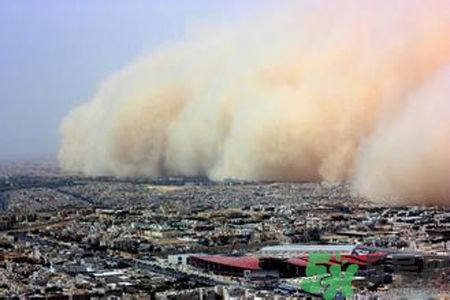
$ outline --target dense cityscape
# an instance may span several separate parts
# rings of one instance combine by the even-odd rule
[[[17,1],[0,1],[0,299],[111,300],[450,300],[450,0],[294,0],[199,0]]]
[[[45,175],[2,175],[0,185],[0,296],[5,297],[61,297],[171,299],[308,299],[321,299],[323,291],[309,292],[301,288],[301,281],[308,277],[308,255],[314,252],[333,253],[331,264],[341,264],[343,272],[350,262],[360,268],[351,282],[354,299],[388,299],[396,295],[424,293],[431,295],[446,295],[450,278],[448,256],[450,233],[450,210],[440,207],[404,206],[374,204],[354,196],[348,185],[333,183],[307,183],[247,182],[232,180],[212,182],[203,178],[124,178],[68,176],[50,173]],[[400,261],[406,254],[414,267]],[[342,255],[349,262],[341,262],[336,255]],[[338,291],[333,299],[345,296]]]

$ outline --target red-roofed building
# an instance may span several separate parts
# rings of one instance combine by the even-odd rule
[[[306,268],[308,263],[308,260],[303,258],[290,258],[286,261],[289,263],[295,265],[299,267],[303,267]]]
[[[218,255],[191,255],[189,259],[189,264],[195,267],[213,272],[219,274],[233,276],[261,276],[261,274],[266,274],[270,277],[281,277],[283,278],[304,276],[306,267],[307,261],[299,258],[289,260],[282,258],[264,257],[260,258],[255,256],[250,256],[230,257]]]
[[[189,264],[195,267],[210,271],[219,274],[233,276],[249,276],[253,274],[269,272],[271,276],[276,273],[280,278],[299,277],[305,276],[308,263],[308,256],[287,258],[269,257],[245,256],[239,256],[235,257],[231,256],[213,255],[191,255],[189,259]],[[373,253],[375,254],[355,255],[343,255],[339,257],[332,255],[329,262],[319,264],[321,265],[330,266],[334,264],[342,264],[344,267],[351,264],[357,264],[360,270],[370,269],[370,266],[379,265],[385,255],[381,253]]]
[[[260,270],[259,261],[258,257],[250,256],[240,256],[236,257],[216,255],[191,255],[189,258],[189,264],[195,267],[211,271],[218,274],[234,276],[244,276],[246,270],[253,271]]]

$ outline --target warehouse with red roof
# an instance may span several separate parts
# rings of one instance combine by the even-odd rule
[[[305,276],[308,263],[308,256],[286,258],[272,257],[244,256],[203,255],[190,255],[189,260],[189,264],[197,268],[223,275],[232,276],[247,277],[253,274],[260,274],[267,273],[282,278],[301,277]],[[374,254],[358,255],[346,255],[338,256],[332,255],[329,261],[321,265],[330,266],[334,264],[339,264],[345,267],[351,264],[356,264],[361,271],[373,265],[379,264],[384,255],[375,253]]]

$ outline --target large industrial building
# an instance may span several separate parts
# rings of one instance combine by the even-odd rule
[[[280,257],[237,256],[207,255],[190,255],[188,263],[193,266],[200,269],[218,274],[231,276],[259,278],[268,278],[272,277],[283,278],[299,277],[306,276],[306,269],[308,265],[308,256],[303,256],[286,258]],[[344,268],[350,264],[357,264],[360,270],[365,270],[370,265],[378,265],[385,256],[385,253],[372,253],[374,254],[353,255],[349,254],[338,257],[332,255],[330,261],[322,265],[340,264]]]

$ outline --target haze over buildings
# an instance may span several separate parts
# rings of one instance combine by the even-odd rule
[[[355,299],[450,299],[450,160],[450,0],[300,0],[296,1],[254,0],[132,0],[27,1],[17,0],[0,2],[0,276],[0,298],[53,299],[151,299],[160,300],[213,299],[247,300]],[[59,165],[56,159],[58,128],[60,132]],[[50,153],[50,159],[33,159]]]
[[[62,145],[59,156],[63,169],[89,174],[126,176],[205,175],[213,179],[232,178],[259,180],[352,181],[357,191],[374,200],[449,203],[450,162],[447,158],[450,151],[450,63],[450,4],[446,1],[328,1],[291,3],[260,10],[254,16],[231,25],[203,24],[194,28],[184,38],[149,55],[142,57],[104,81],[90,101],[74,109],[64,120],[61,127]]]

